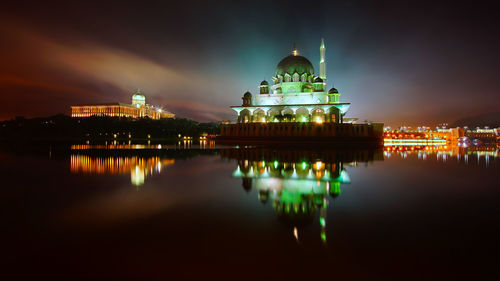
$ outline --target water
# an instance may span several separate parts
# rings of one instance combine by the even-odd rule
[[[497,147],[470,148],[444,147],[341,150],[301,148],[218,147],[212,144],[102,146],[4,145],[0,155],[2,214],[2,246],[4,274],[16,277],[3,280],[16,280],[46,277],[67,280],[184,280],[188,279],[275,280],[307,280],[317,277],[329,280],[498,280],[499,195],[498,180],[500,157]]]

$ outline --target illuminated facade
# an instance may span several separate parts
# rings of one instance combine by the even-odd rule
[[[315,75],[313,66],[307,58],[300,56],[294,46],[292,54],[282,59],[277,66],[271,85],[265,80],[261,82],[258,94],[254,95],[247,91],[243,96],[243,105],[230,107],[238,113],[238,123],[266,122],[314,122],[321,123],[326,122],[341,123],[351,104],[339,102],[340,93],[334,87],[327,91],[326,75],[325,46],[322,39],[320,49],[319,76]]]
[[[97,116],[120,117],[139,118],[144,117],[148,117],[152,119],[171,118],[175,118],[174,114],[163,109],[147,104],[145,96],[138,90],[132,97],[132,104],[118,103],[113,103],[90,105],[71,106],[71,117],[79,118],[86,117]]]
[[[472,130],[465,128],[441,128],[431,129],[428,127],[420,127],[416,130],[413,130],[409,127],[405,126],[398,130],[391,130],[387,128],[384,133],[384,141],[386,145],[415,145],[440,144],[469,143],[469,142],[477,144],[483,143],[497,143],[500,139],[500,129],[477,128]]]

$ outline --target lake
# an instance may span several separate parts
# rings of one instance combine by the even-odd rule
[[[200,280],[206,279],[255,280],[309,280],[316,277],[326,280],[499,280],[498,266],[500,202],[499,176],[500,156],[498,147],[387,147],[376,149],[305,147],[287,147],[219,146],[211,142],[199,144],[189,143],[169,144],[107,144],[49,145],[3,144],[0,150],[2,214],[2,247],[4,275],[15,276],[4,280],[44,279],[81,280]]]

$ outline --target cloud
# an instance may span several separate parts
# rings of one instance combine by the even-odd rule
[[[20,70],[17,75],[10,74],[7,67],[1,70],[4,74],[0,73],[0,81],[13,87],[46,89],[53,90],[53,94],[44,98],[48,100],[62,97],[71,97],[68,102],[74,101],[79,103],[107,101],[111,98],[120,98],[119,102],[128,102],[131,93],[140,87],[150,102],[161,102],[168,109],[170,104],[174,108],[181,109],[188,117],[193,116],[201,117],[211,121],[220,120],[221,116],[216,113],[226,114],[231,111],[227,106],[208,105],[214,100],[211,96],[217,91],[223,78],[213,79],[208,75],[197,73],[167,65],[127,51],[91,42],[69,41],[62,42],[24,29],[8,30],[9,37],[20,45],[25,45],[37,46],[37,52],[29,54],[26,58],[16,53],[20,60],[30,60],[36,64],[35,69],[42,68],[42,75],[27,73]],[[111,93],[103,91],[112,88],[115,92]],[[50,71],[48,75],[43,74],[44,69]],[[93,84],[92,90],[88,88],[88,84]]]

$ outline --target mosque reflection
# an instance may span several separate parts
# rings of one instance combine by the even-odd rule
[[[146,178],[161,173],[163,168],[174,163],[175,159],[165,159],[158,156],[147,157],[129,156],[114,156],[104,157],[76,154],[70,155],[70,169],[72,173],[99,174],[117,175],[130,173],[131,183],[137,186],[144,184]]]
[[[343,186],[351,182],[350,177],[344,166],[356,166],[360,162],[368,163],[374,161],[383,160],[383,150],[353,150],[347,151],[325,150],[277,150],[262,148],[244,148],[239,150],[227,149],[220,150],[222,158],[237,159],[237,167],[233,173],[233,177],[242,179],[243,189],[248,192],[255,190],[260,201],[264,204],[271,204],[279,219],[292,227],[292,233],[296,240],[299,241],[299,228],[317,220],[320,226],[320,238],[323,243],[327,242],[326,228],[327,224],[327,209],[330,203],[342,193]]]

